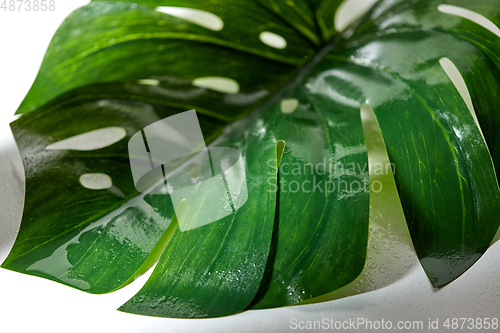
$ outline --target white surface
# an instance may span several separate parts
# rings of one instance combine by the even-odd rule
[[[268,310],[252,311],[224,318],[197,320],[166,319],[132,315],[114,310],[136,293],[147,279],[147,274],[126,288],[108,295],[91,295],[47,280],[0,269],[0,332],[253,332],[291,332],[290,320],[320,320],[327,318],[338,320],[365,318],[372,320],[422,320],[426,328],[429,319],[439,318],[441,324],[447,317],[500,317],[500,285],[497,280],[500,270],[500,245],[496,242],[471,269],[451,284],[437,292],[432,288],[412,251],[407,239],[396,231],[405,223],[392,212],[372,211],[370,244],[367,263],[370,273],[364,275],[343,290],[358,291],[377,290],[354,296],[323,303]],[[56,12],[0,12],[0,90],[2,98],[0,112],[0,262],[4,259],[12,246],[20,221],[23,203],[24,179],[21,160],[8,124],[15,117],[12,116],[33,82],[47,46],[55,30],[70,11],[87,2],[80,0],[58,0]],[[376,263],[374,253],[385,252],[384,263]],[[358,6],[363,0],[353,1]],[[341,290],[335,297],[343,295]]]

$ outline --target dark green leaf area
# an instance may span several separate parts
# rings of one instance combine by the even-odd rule
[[[146,201],[147,194],[138,194],[132,180],[127,146],[129,138],[138,131],[153,122],[180,111],[135,101],[85,99],[85,95],[76,94],[78,101],[72,101],[73,94],[68,94],[43,107],[35,113],[24,116],[12,125],[24,162],[26,177],[26,199],[21,227],[14,246],[2,267],[55,280],[92,293],[103,293],[112,291],[124,285],[144,270],[142,266],[153,248],[165,246],[160,240],[171,221],[173,210],[169,196],[163,196],[162,205],[151,205]],[[126,137],[110,146],[90,151],[68,150],[46,150],[48,144],[92,130],[119,126],[126,131]],[[83,175],[95,173],[109,176],[113,184],[107,189],[96,189],[86,188],[80,179]],[[199,119],[207,139],[219,134],[223,124],[200,114]],[[47,116],[56,112],[60,117]]]
[[[261,131],[268,118],[258,114],[250,117],[232,127],[212,144],[217,147],[230,147],[238,149],[246,163],[245,169],[248,191],[248,198],[245,204],[234,213],[220,220],[198,228],[182,232],[178,228],[167,246],[147,283],[134,297],[119,309],[122,311],[156,316],[200,318],[224,316],[244,310],[253,299],[260,285],[268,257],[272,235],[276,202],[275,182],[277,169],[269,166],[269,160],[276,164],[276,141],[272,132]],[[196,214],[205,214],[203,209]]]
[[[301,83],[287,93],[287,98],[296,98],[300,103],[293,113],[281,115],[279,122],[271,126],[287,144],[281,162],[280,173],[279,230],[276,243],[275,256],[269,280],[264,282],[254,308],[265,308],[289,305],[330,292],[354,280],[364,267],[368,231],[368,164],[359,108],[343,104],[327,95],[327,91],[337,87],[325,79],[324,68],[332,64],[329,60],[323,60],[311,69]],[[267,112],[281,112],[272,104]]]

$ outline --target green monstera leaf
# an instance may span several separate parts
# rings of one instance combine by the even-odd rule
[[[17,112],[23,115],[11,125],[23,159],[26,177],[26,201],[20,230],[13,249],[1,267],[49,279],[92,293],[107,293],[125,286],[157,262],[150,278],[137,294],[119,309],[126,312],[165,317],[195,318],[225,316],[246,310],[292,305],[329,293],[351,283],[364,268],[368,239],[369,203],[368,154],[359,109],[368,105],[372,108],[394,169],[395,180],[415,250],[433,286],[442,287],[466,271],[488,248],[500,224],[495,212],[500,200],[495,168],[500,165],[496,131],[499,120],[495,108],[499,101],[500,8],[492,0],[380,0],[366,15],[340,35],[334,28],[334,17],[342,0],[218,0],[149,0],[140,1],[95,1],[73,12],[55,33],[35,82]],[[135,134],[154,122],[195,108],[205,140],[210,147],[232,147],[242,153],[249,197],[239,210],[217,221],[188,231],[181,231],[169,194],[159,194],[156,185],[144,193],[137,192],[130,168],[127,142]],[[450,67],[461,74],[471,96],[462,96],[448,75]],[[182,19],[177,7],[191,8],[194,14]],[[175,172],[184,172],[196,182],[196,172],[181,169]],[[195,215],[207,214],[202,208]]]

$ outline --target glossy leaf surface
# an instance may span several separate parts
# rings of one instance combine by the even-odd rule
[[[97,1],[72,13],[54,36],[36,81],[17,113],[25,114],[12,125],[24,162],[27,180],[25,211],[16,244],[2,267],[52,279],[89,292],[100,293],[116,290],[144,271],[162,254],[152,275],[140,292],[121,307],[122,311],[158,316],[191,318],[225,316],[251,308],[268,308],[293,304],[331,292],[353,281],[364,266],[368,235],[368,163],[359,109],[369,103],[376,115],[391,161],[395,166],[395,178],[412,239],[421,262],[432,283],[441,288],[468,269],[485,252],[500,223],[495,213],[500,197],[493,161],[498,165],[496,106],[499,94],[498,36],[472,21],[438,11],[442,1],[382,0],[349,33],[334,39],[333,17],[340,1],[244,1],[150,0],[137,3]],[[205,139],[215,146],[238,148],[245,160],[250,199],[239,211],[215,223],[182,233],[177,228],[169,197],[136,192],[129,169],[126,141],[136,132],[156,121],[194,107],[197,111]],[[113,145],[93,151],[47,151],[47,145],[85,132],[106,127],[122,127],[128,135]],[[159,6],[183,6],[211,12],[222,19],[225,27],[217,32],[154,10]],[[439,63],[442,58],[449,58],[461,72],[468,87],[486,140],[456,88]],[[451,0],[444,2],[477,11],[498,25],[500,11],[493,1]],[[225,94],[196,84],[196,79],[210,77],[235,80],[239,91]],[[113,186],[99,190],[87,189],[78,181],[83,174],[109,174]],[[285,38],[287,47],[280,49],[265,45],[258,37],[265,30]],[[276,167],[276,142],[286,141],[279,172]]]
[[[250,117],[217,140],[214,146],[230,146],[239,150],[246,161],[246,171],[248,186],[248,200],[240,209],[220,220],[198,228],[182,232],[177,229],[150,278],[141,291],[119,309],[123,311],[149,315],[188,318],[218,317],[233,314],[244,310],[254,298],[263,276],[271,243],[276,203],[276,195],[271,184],[266,180],[273,171],[266,163],[270,160],[276,160],[276,141],[269,139],[270,133],[256,135],[262,121],[261,117]],[[197,214],[207,214],[204,210]]]
[[[267,268],[257,296],[251,306],[255,308],[266,308],[286,305],[323,294],[351,282],[361,271],[365,261],[368,226],[368,171],[366,149],[358,110],[340,107],[334,112],[328,113],[323,111],[326,104],[332,101],[322,97],[311,82],[311,89],[306,89],[300,84],[293,84],[258,111],[265,115],[258,123],[261,127],[247,129],[259,137],[257,150],[252,154],[251,148],[255,139],[251,136],[244,139],[248,144],[248,158],[259,155],[258,162],[264,164],[260,176],[273,197],[279,188],[279,211],[277,212],[271,251],[267,264]],[[204,257],[209,248],[204,238],[211,239],[213,232],[199,229],[192,239],[180,232],[176,234],[160,259],[150,279],[139,293],[120,309],[127,312],[173,317],[207,317],[234,313],[236,304],[224,302],[227,287],[223,285],[216,288],[220,300],[211,295],[201,294],[199,285],[205,282],[206,275],[210,273],[210,279],[220,279],[219,275],[223,276],[226,283],[232,280],[230,294],[241,294],[239,283],[248,284],[246,274],[238,271],[238,266],[223,264],[225,256],[235,257],[234,251],[244,245],[237,235],[232,236],[240,245],[229,243],[229,232],[223,247],[212,246],[217,255],[211,261]],[[276,159],[264,158],[266,150],[265,142],[275,142],[285,140],[286,146],[281,160],[279,184],[276,188]],[[291,114],[282,114],[281,101],[296,97],[300,103]],[[185,303],[207,304],[203,311],[195,311],[194,305]],[[237,212],[233,223],[248,223],[253,221],[241,221]],[[259,182],[255,175],[250,182]],[[262,203],[265,197],[261,195],[258,202]],[[317,78],[313,77],[306,79],[312,82]],[[250,169],[253,163],[247,160]],[[332,244],[331,239],[336,239],[336,244]],[[214,255],[209,251],[209,259]]]

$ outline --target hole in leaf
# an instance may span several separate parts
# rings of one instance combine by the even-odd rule
[[[160,82],[159,80],[153,79],[140,79],[142,80],[138,80],[138,83],[142,85],[158,86]]]
[[[82,185],[86,188],[94,190],[108,189],[108,188],[112,187],[112,182],[111,178],[107,175],[102,173],[88,173],[88,174],[81,175],[79,180]]]
[[[70,150],[87,151],[100,149],[111,145],[123,139],[126,135],[126,130],[120,127],[107,127],[84,133],[58,141],[54,143],[50,144],[45,148],[48,150]]]
[[[300,102],[296,99],[292,98],[290,99],[283,99],[281,102],[281,109],[282,113],[288,114],[294,112],[296,109],[299,103]]]
[[[235,94],[239,92],[240,88],[239,84],[234,80],[229,78],[221,77],[201,77],[193,80],[192,84],[195,86],[209,89],[223,93],[231,94]]]
[[[180,7],[173,7],[161,6],[156,8],[157,11],[173,16],[177,17],[201,26],[210,30],[219,31],[223,29],[224,24],[222,19],[218,16],[212,13],[206,11],[195,9]]]
[[[262,43],[266,44],[268,46],[278,49],[282,49],[286,48],[287,44],[286,40],[281,36],[272,32],[264,31],[259,36],[260,39]]]
[[[463,78],[459,71],[452,61],[445,57],[444,57],[439,60],[440,64],[447,75],[453,83],[463,99],[473,117],[475,121],[476,125],[484,139],[484,136],[482,132],[481,127],[478,121],[477,117],[470,95],[469,91]]]
[[[365,0],[361,1],[357,0],[346,0],[341,3],[338,9],[335,14],[334,18],[334,22],[335,30],[339,32],[343,31],[351,24],[356,20],[366,13],[378,0]]]
[[[440,12],[447,14],[458,16],[469,20],[481,26],[490,31],[499,37],[500,37],[500,29],[491,21],[482,15],[468,9],[456,6],[442,4],[437,7]]]

